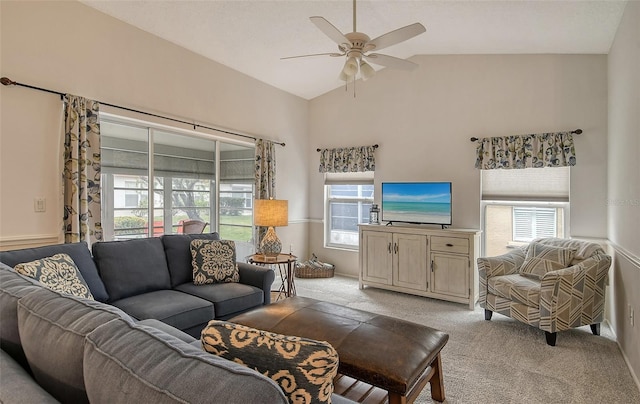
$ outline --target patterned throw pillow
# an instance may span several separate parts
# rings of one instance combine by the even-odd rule
[[[552,246],[534,242],[529,245],[529,247],[524,262],[519,271],[521,275],[537,279],[540,279],[548,272],[568,267],[574,257],[576,250],[574,249]]]
[[[90,291],[87,284],[73,260],[68,254],[60,253],[52,256],[30,262],[17,264],[14,268],[16,272],[34,279],[38,281],[48,288],[55,291],[93,300],[93,296]]]
[[[253,369],[274,380],[281,388],[291,403],[330,403],[333,390],[333,380],[337,373],[339,361],[337,352],[328,342],[312,340],[300,337],[277,334],[224,321],[212,320],[202,332],[201,340],[204,350]]]
[[[236,253],[234,241],[226,240],[216,240],[196,239],[191,241],[190,247],[192,258],[193,279],[194,285],[201,285],[214,283],[235,282],[239,282],[239,272],[236,260]]]

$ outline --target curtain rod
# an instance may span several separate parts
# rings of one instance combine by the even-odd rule
[[[112,104],[100,101],[98,101],[100,104],[115,108],[163,119],[192,126],[194,129],[201,128],[219,132],[227,134],[251,139],[255,141],[258,138],[251,136],[237,133],[212,127],[207,126],[173,118],[161,115]],[[65,94],[61,92],[16,82],[6,77],[2,77],[0,80],[1,84],[6,86],[13,85],[24,87],[36,90],[58,95],[62,98]],[[277,142],[273,141],[274,144],[285,146],[285,142]]]
[[[378,144],[374,144],[372,147],[375,149],[376,149],[380,146]],[[323,149],[318,148],[317,147],[317,152],[319,152]]]
[[[577,129],[570,132],[570,133],[574,134],[578,134],[578,135],[583,133],[583,130],[581,129]],[[470,140],[472,142],[474,142],[480,140],[479,138],[475,137],[471,137]]]

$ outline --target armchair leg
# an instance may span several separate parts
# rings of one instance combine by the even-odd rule
[[[593,335],[600,335],[600,323],[595,323],[590,325]]]
[[[545,331],[545,335],[547,344],[550,346],[555,346],[556,344],[556,342],[557,332],[550,333],[550,332]]]
[[[491,310],[485,309],[484,313],[485,315],[485,320],[489,321],[490,320],[491,320],[493,312]]]

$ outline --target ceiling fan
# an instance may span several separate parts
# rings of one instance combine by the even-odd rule
[[[355,80],[359,72],[363,80],[370,78],[375,74],[375,69],[366,62],[386,67],[408,70],[414,69],[419,66],[412,62],[392,56],[370,52],[380,50],[407,40],[425,32],[426,28],[421,23],[415,23],[392,31],[372,39],[367,35],[356,30],[356,0],[353,0],[353,32],[344,34],[322,16],[313,16],[309,19],[326,35],[338,45],[339,52],[314,54],[286,57],[281,59],[289,59],[316,56],[322,56],[339,57],[346,56],[346,61],[339,77],[344,81]]]

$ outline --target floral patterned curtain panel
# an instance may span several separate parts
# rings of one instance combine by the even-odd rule
[[[66,94],[64,98],[65,123],[63,184],[64,202],[64,225],[65,243],[84,241],[90,245],[94,242],[102,240],[100,186],[101,159],[100,148],[100,130],[98,118],[99,108],[99,103],[82,97]]]
[[[555,133],[532,134],[517,136],[480,138],[476,152],[477,156],[475,167],[482,170],[499,169],[515,169],[572,166],[576,165],[576,158],[572,132],[559,132]]]
[[[255,144],[255,199],[276,199],[275,191],[276,189],[276,169],[275,146],[273,142],[261,139],[256,139]],[[257,227],[257,236],[255,242],[256,252],[258,252],[259,240],[262,240],[267,230],[265,227]]]
[[[354,172],[375,171],[375,153],[376,146],[359,146],[361,147],[326,149],[320,150],[320,160],[319,173],[325,173]]]

